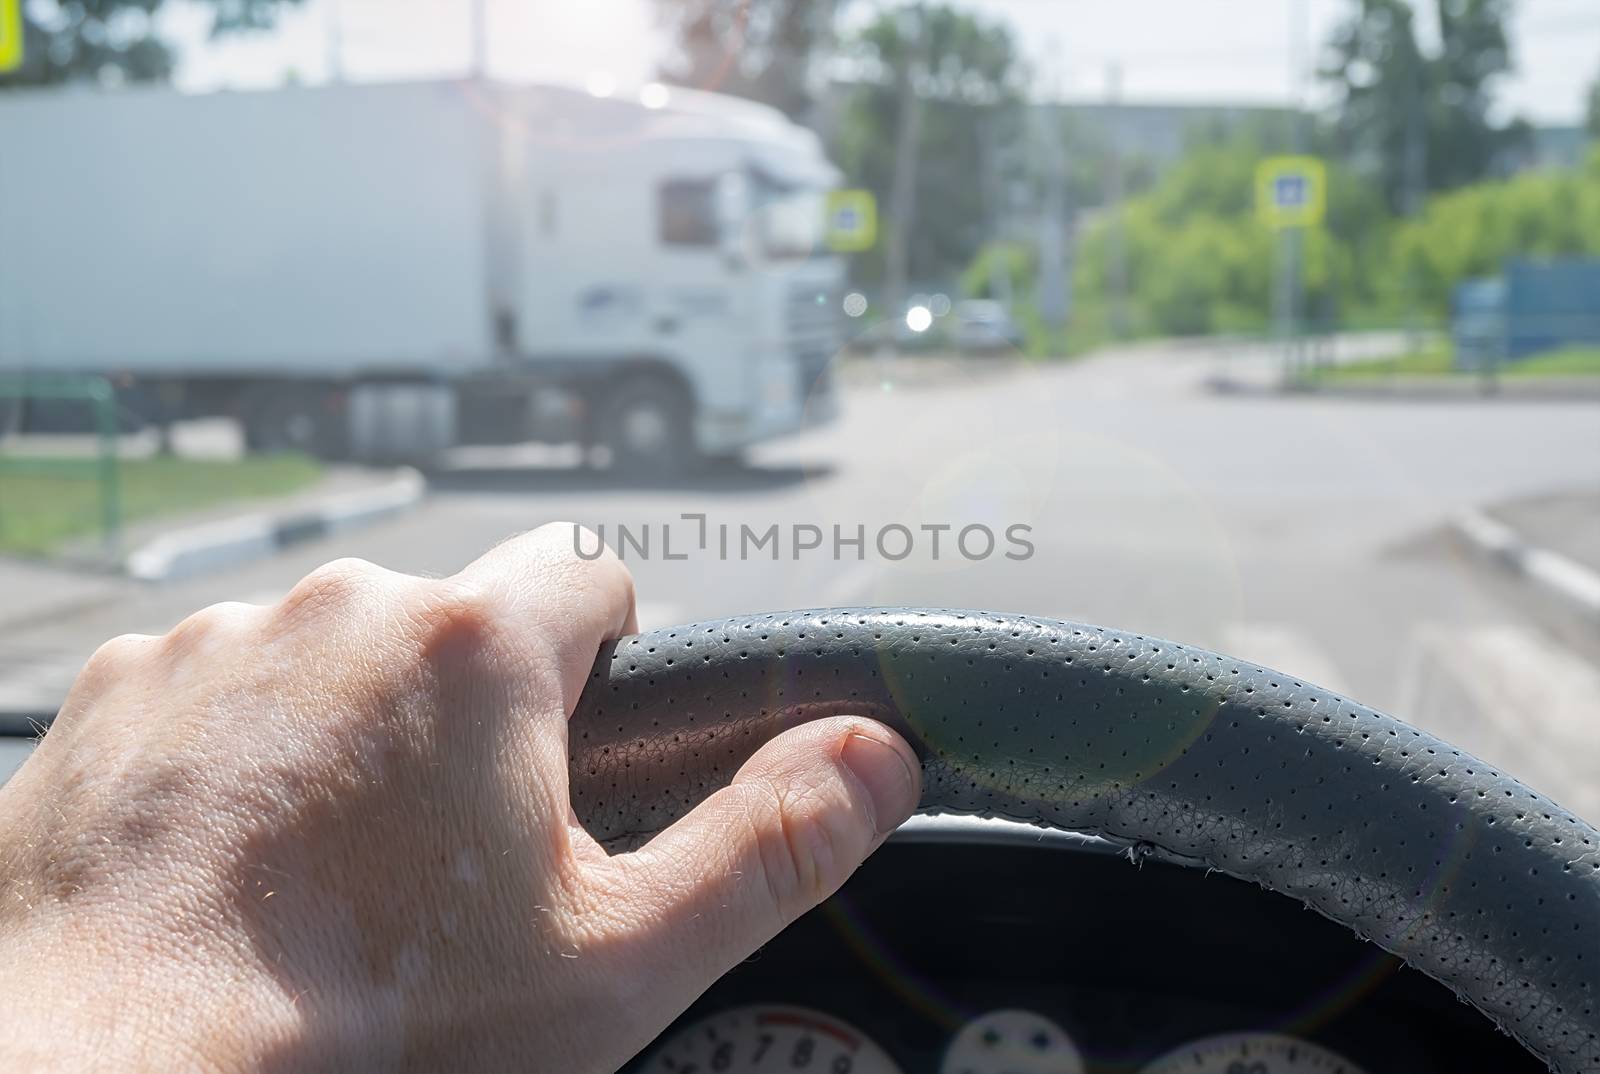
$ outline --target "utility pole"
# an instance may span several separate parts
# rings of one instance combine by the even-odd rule
[[[488,48],[488,21],[487,0],[471,0],[471,77],[478,80],[486,79],[488,70],[487,56]]]
[[[342,0],[325,0],[324,14],[327,78],[330,83],[341,83],[345,80],[344,63],[344,14]]]
[[[1107,100],[1107,121],[1105,128],[1108,136],[1105,198],[1108,214],[1107,242],[1108,249],[1109,326],[1113,339],[1123,339],[1129,334],[1130,328],[1127,301],[1128,282],[1127,273],[1125,224],[1123,208],[1125,182],[1120,142],[1121,119],[1120,114],[1122,71],[1120,63],[1113,61],[1108,66],[1106,74]]]
[[[979,125],[982,178],[981,188],[989,233],[989,243],[999,248],[1011,239],[1007,226],[1006,195],[1001,165],[1002,152],[999,134],[994,123],[986,121]],[[1002,303],[1009,312],[1012,308],[1014,297],[1009,261],[1003,253],[989,258],[989,277],[988,284],[990,297]]]
[[[1415,84],[1408,103],[1405,128],[1403,171],[1403,215],[1414,220],[1422,215],[1426,198],[1427,182],[1427,133],[1425,112],[1428,91],[1426,66],[1419,52],[1414,59]],[[1422,333],[1418,311],[1418,288],[1414,271],[1408,267],[1403,282],[1405,289],[1407,351],[1415,352],[1422,346]]]
[[[915,203],[923,104],[918,85],[924,60],[925,32],[921,5],[912,5],[902,10],[899,17],[899,28],[906,54],[896,73],[898,106],[894,166],[889,209],[890,224],[885,247],[885,307],[892,324],[905,314],[910,235],[915,222]],[[892,330],[886,338],[890,347],[895,334]]]
[[[1304,253],[1304,227],[1283,227],[1279,233],[1279,270],[1278,321],[1284,349],[1285,380],[1294,380],[1303,356],[1300,328],[1300,309],[1302,302],[1302,272]],[[1287,116],[1291,151],[1299,155],[1307,150],[1308,140],[1304,120],[1304,45],[1307,23],[1306,0],[1291,0],[1288,8],[1289,108]]]
[[[1065,327],[1070,311],[1069,281],[1066,268],[1068,215],[1065,158],[1061,138],[1060,77],[1053,77],[1047,103],[1040,111],[1044,128],[1041,139],[1045,177],[1045,203],[1041,220],[1039,250],[1040,267],[1036,300],[1040,316],[1051,329],[1059,331]]]

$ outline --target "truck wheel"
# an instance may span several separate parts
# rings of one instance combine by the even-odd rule
[[[327,461],[340,461],[349,457],[349,439],[347,423],[339,399],[330,392],[312,389],[274,389],[254,395],[247,403],[243,417],[244,446],[252,453],[303,452]]]
[[[663,476],[681,473],[690,468],[695,456],[689,401],[682,390],[669,382],[651,379],[625,382],[603,400],[597,424],[600,442],[608,448],[613,472],[644,476]]]

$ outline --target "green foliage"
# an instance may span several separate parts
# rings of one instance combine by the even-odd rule
[[[1545,376],[1557,377],[1576,376],[1587,376],[1600,377],[1600,347],[1588,346],[1569,346],[1515,362],[1506,366],[1502,371],[1505,376],[1512,377],[1526,376],[1530,377]]]
[[[1586,129],[1592,138],[1600,139],[1600,76],[1591,83],[1586,104]]]
[[[1455,374],[1453,348],[1448,339],[1439,338],[1425,344],[1416,350],[1398,355],[1337,364],[1315,366],[1304,374],[1304,380],[1315,383],[1343,383],[1368,381],[1398,377],[1441,376]]]
[[[154,81],[169,78],[176,60],[169,46],[156,35],[154,17],[165,0],[43,0],[24,4],[24,62],[18,70],[0,75],[0,87],[52,84],[75,80],[119,78],[128,81]],[[299,0],[200,0],[212,10],[212,35],[268,28],[281,7]]]
[[[1464,279],[1495,274],[1513,257],[1600,256],[1600,149],[1583,172],[1535,172],[1479,183],[1431,198],[1419,218],[1399,221],[1389,216],[1374,185],[1338,166],[1330,167],[1328,213],[1322,226],[1304,232],[1304,317],[1314,327],[1394,321],[1417,311],[1436,321],[1447,316],[1452,289]],[[1250,180],[1260,154],[1247,144],[1196,149],[1146,195],[1126,201],[1119,220],[1103,213],[1088,226],[1079,243],[1074,284],[1079,309],[1100,315],[1110,302],[1110,250],[1119,223],[1125,259],[1131,327],[1135,334],[1177,335],[1265,330],[1269,325],[1278,239],[1255,218]],[[989,249],[985,257],[1005,256],[1017,268],[1018,294],[1033,285],[1027,251]],[[973,289],[987,277],[987,261],[975,260],[963,281]]]
[[[676,84],[731,94],[771,104],[796,119],[804,116],[812,104],[807,82],[816,50],[830,42],[835,0],[656,0],[657,7],[675,42],[677,55],[664,66],[662,78]]]
[[[1019,242],[991,242],[984,245],[961,275],[960,286],[963,294],[977,298],[997,298],[994,284],[998,276],[1011,279],[1013,294],[1019,286],[1031,286],[1036,279],[1038,263],[1037,251],[1032,245]]]
[[[1021,70],[1009,28],[945,5],[919,6],[924,59],[915,89],[924,98],[913,224],[908,246],[908,277],[914,280],[945,279],[970,262],[992,230],[995,192],[984,180],[999,178],[998,148],[1022,139]],[[852,184],[872,189],[880,201],[880,240],[876,248],[855,260],[855,276],[866,284],[883,279],[884,232],[892,225],[891,194],[894,173],[895,139],[901,104],[897,87],[899,69],[911,59],[902,11],[888,9],[847,44],[847,54],[864,74],[847,97],[831,151]]]
[[[1433,313],[1447,312],[1452,287],[1464,279],[1497,273],[1508,258],[1600,255],[1600,160],[1597,156],[1586,172],[1538,172],[1522,174],[1507,180],[1482,183],[1431,199],[1421,217],[1402,224],[1393,237],[1389,271],[1392,287],[1414,286],[1416,301]]]
[[[1194,150],[1145,195],[1126,201],[1118,218],[1102,213],[1085,231],[1078,250],[1074,284],[1080,306],[1100,310],[1111,303],[1111,247],[1120,235],[1124,256],[1131,330],[1136,334],[1181,335],[1265,330],[1269,322],[1273,278],[1278,262],[1279,237],[1256,218],[1253,175],[1264,151],[1248,139],[1229,144],[1206,144]],[[1375,271],[1383,256],[1388,217],[1376,188],[1343,168],[1331,167],[1327,220],[1302,234],[1304,313],[1310,320],[1326,322],[1379,302]]]

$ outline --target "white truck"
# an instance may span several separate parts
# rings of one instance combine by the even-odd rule
[[[830,419],[837,409],[828,369],[840,346],[837,311],[844,266],[824,248],[825,193],[839,179],[813,134],[761,105],[658,85],[630,99],[594,96],[575,89],[471,80],[186,94],[168,89],[17,91],[0,94],[0,374],[102,373],[139,398],[157,401],[155,420],[234,414],[253,449],[301,448],[333,459],[430,461],[452,445],[574,440],[608,448],[614,465],[643,471],[674,468]]]

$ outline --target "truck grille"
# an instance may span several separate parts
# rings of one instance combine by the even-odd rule
[[[791,289],[787,303],[786,325],[791,349],[796,361],[799,392],[803,398],[832,391],[832,364],[840,349],[842,337],[838,297],[832,290],[814,286],[798,287]]]

